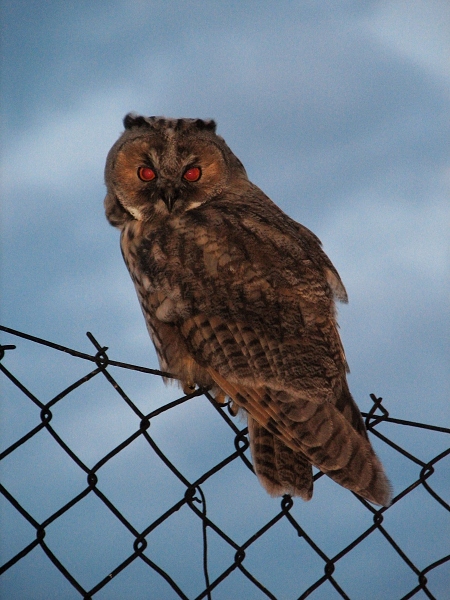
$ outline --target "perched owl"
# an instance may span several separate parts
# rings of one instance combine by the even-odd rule
[[[121,247],[124,259],[134,282],[147,325],[162,367],[179,379],[186,393],[198,386],[210,387],[219,403],[227,397],[248,415],[248,427],[255,472],[268,492],[273,496],[289,494],[310,500],[313,488],[312,464],[338,483],[376,504],[389,505],[392,492],[382,466],[370,444],[360,412],[350,394],[346,378],[347,365],[336,322],[334,298],[346,302],[346,292],[338,274],[313,233],[284,214],[259,188],[249,181],[243,165],[216,133],[214,120],[145,117],[129,114],[124,119],[125,130],[108,154],[105,171],[107,191],[105,206],[108,221],[121,230]]]

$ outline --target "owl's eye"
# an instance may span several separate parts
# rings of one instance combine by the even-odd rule
[[[186,181],[193,182],[197,181],[200,179],[201,175],[201,171],[199,167],[192,167],[190,168],[189,168],[184,172],[183,177]]]
[[[154,170],[149,167],[140,167],[137,172],[138,176],[142,181],[146,182],[154,180],[156,178],[156,174]]]

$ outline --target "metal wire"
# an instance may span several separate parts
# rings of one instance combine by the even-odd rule
[[[303,589],[298,589],[292,597],[299,600],[309,597],[326,584],[331,585],[338,597],[350,599],[339,579],[335,574],[337,565],[352,553],[357,553],[365,541],[375,532],[379,533],[413,574],[416,582],[400,600],[406,600],[415,596],[439,600],[432,592],[428,583],[429,574],[450,561],[450,555],[443,555],[425,565],[418,566],[384,523],[387,511],[391,511],[420,485],[443,510],[447,521],[442,527],[448,526],[450,507],[444,497],[431,486],[430,481],[450,452],[448,447],[426,463],[386,434],[382,428],[387,424],[395,425],[395,432],[413,431],[417,433],[422,431],[450,435],[450,429],[441,426],[409,421],[391,417],[381,398],[371,394],[373,405],[368,413],[363,413],[368,431],[393,450],[407,459],[417,470],[416,480],[397,494],[389,508],[376,508],[357,496],[364,509],[372,515],[373,523],[360,531],[358,535],[333,556],[329,556],[312,538],[304,524],[293,513],[294,500],[288,494],[282,498],[277,513],[243,543],[238,544],[228,532],[207,515],[207,495],[202,486],[220,471],[235,461],[242,461],[248,469],[248,477],[254,477],[252,466],[246,454],[249,446],[247,428],[240,429],[222,406],[217,405],[207,390],[199,389],[188,395],[184,395],[145,414],[120,385],[110,371],[111,367],[142,372],[151,377],[172,377],[157,370],[111,360],[107,353],[108,348],[100,344],[90,332],[86,334],[97,352],[90,355],[0,325],[0,330],[17,339],[17,345],[7,344],[0,347],[0,371],[27,400],[40,408],[40,421],[1,452],[0,461],[21,449],[27,450],[27,444],[41,432],[48,434],[86,476],[87,486],[40,523],[16,496],[1,483],[0,491],[6,501],[36,532],[36,537],[0,567],[0,575],[5,574],[39,546],[58,571],[85,600],[92,599],[135,561],[141,561],[168,584],[176,597],[188,600],[194,597],[188,595],[168,572],[146,553],[149,535],[184,507],[188,507],[199,521],[202,534],[202,564],[204,588],[195,598],[212,600],[216,592],[232,573],[239,571],[262,597],[278,600],[276,596],[253,574],[246,558],[248,550],[272,528],[282,521],[288,524],[314,555],[323,562],[323,575]],[[85,589],[70,567],[45,541],[46,530],[75,507],[90,494],[95,495],[108,511],[123,525],[133,538],[133,544],[126,558],[105,577],[101,577],[90,589]],[[139,427],[92,466],[86,464],[52,426],[53,409],[73,392],[96,377],[104,377],[120,398],[139,420]],[[155,461],[161,461],[184,487],[184,495],[141,530],[137,530],[112,501],[98,486],[100,472],[104,466],[138,438],[142,438],[152,450]],[[215,409],[217,416],[234,435],[234,445],[226,456],[194,481],[189,481],[160,447],[150,433],[151,425],[162,415],[198,396],[204,396]],[[20,352],[20,342],[23,339],[92,364],[94,368],[45,403],[30,391],[5,365],[10,354]],[[217,576],[211,577],[209,562],[211,556],[207,537],[213,533],[234,552],[234,560]],[[318,471],[314,477],[317,481],[323,475]]]

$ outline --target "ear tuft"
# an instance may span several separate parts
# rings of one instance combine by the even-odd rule
[[[201,130],[206,130],[214,132],[216,131],[216,123],[215,121],[211,119],[205,120],[201,119],[197,119],[195,122],[196,127]]]
[[[145,117],[138,115],[134,113],[128,113],[123,120],[123,124],[126,130],[132,129],[136,127],[148,126],[149,125],[148,121]]]

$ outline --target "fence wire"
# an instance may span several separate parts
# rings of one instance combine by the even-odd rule
[[[153,592],[150,585],[142,597],[195,599],[238,598],[302,599],[307,598],[427,598],[439,600],[450,581],[447,531],[450,519],[450,506],[444,498],[445,480],[443,470],[450,454],[449,428],[393,418],[381,399],[371,394],[373,404],[369,412],[363,412],[368,432],[377,439],[378,447],[385,445],[407,462],[415,474],[412,481],[401,490],[397,489],[391,507],[378,509],[354,494],[356,505],[363,512],[354,517],[359,529],[343,540],[334,540],[333,553],[322,541],[324,532],[311,531],[307,518],[302,520],[302,507],[307,505],[286,495],[280,501],[270,500],[273,513],[268,516],[265,508],[258,527],[242,542],[234,530],[226,528],[222,520],[208,512],[210,504],[215,502],[214,485],[216,475],[234,463],[244,465],[247,479],[254,478],[248,451],[248,429],[231,417],[225,406],[217,405],[208,390],[200,389],[159,405],[147,414],[119,383],[119,377],[112,374],[124,370],[141,372],[151,378],[171,377],[167,373],[110,359],[105,348],[88,332],[88,337],[96,352],[88,354],[1,326],[1,330],[15,343],[0,346],[0,371],[21,399],[40,410],[40,419],[22,426],[24,432],[0,452],[0,461],[7,461],[16,454],[29,452],[30,461],[40,451],[45,461],[46,440],[49,435],[68,458],[76,471],[84,473],[86,483],[82,489],[43,519],[37,517],[42,511],[33,504],[33,498],[17,492],[14,484],[0,486],[7,513],[25,522],[34,534],[18,550],[16,533],[2,541],[2,555],[8,557],[0,569],[0,575],[7,576],[39,548],[69,584],[70,597],[94,598],[137,597],[130,589],[129,595],[115,596],[112,583],[138,561],[152,572],[152,581],[165,580],[166,593]],[[135,422],[134,430],[92,465],[82,458],[71,440],[84,435],[73,419],[72,438],[52,424],[55,411],[70,400],[72,394],[96,378],[103,378]],[[106,573],[95,573],[95,583],[87,585],[88,577],[80,576],[73,558],[56,544],[47,542],[45,534],[92,496],[96,497],[110,518],[118,521],[129,534],[119,562]],[[229,446],[223,449],[221,458],[194,479],[185,475],[152,433],[155,423],[179,407],[199,397],[210,403],[216,418],[227,429]],[[153,464],[157,463],[181,485],[179,497],[168,499],[160,489],[160,506],[152,495],[153,518],[139,528],[117,501],[115,494],[105,493],[100,483],[109,463],[138,440],[146,442]],[[12,353],[20,353],[23,340],[75,357],[83,363],[84,374],[46,402],[41,399],[7,367]],[[152,534],[175,518],[176,513],[188,507],[200,531],[200,543],[186,552],[200,551],[201,590],[190,591],[191,587],[179,574],[185,549],[172,547],[177,535],[172,533],[170,551],[173,568],[167,567],[169,559],[154,555]],[[355,592],[340,573],[340,568],[354,570],[359,558],[365,566],[366,574],[377,569],[377,557],[372,555],[368,563],[366,542],[376,536],[381,555],[389,548],[395,553],[395,569],[404,581],[401,595],[392,596],[375,589],[369,594],[361,590]],[[317,575],[317,565],[310,571],[316,575],[298,582],[293,573],[283,572],[279,577],[295,582],[283,592],[273,591],[262,573],[280,569],[280,548],[271,547],[271,554],[263,556],[267,564],[255,568],[255,555],[270,531],[281,526],[292,531],[287,552],[299,553],[299,563],[320,563],[321,574]],[[428,496],[439,520],[430,525],[426,517],[431,513],[430,502],[423,502],[423,513],[416,511],[414,519],[432,530],[432,542],[437,550],[431,558],[420,557],[407,542],[411,522],[403,522],[400,529],[385,516],[390,512],[401,521],[402,517],[401,505],[419,491]],[[426,461],[410,450],[409,438],[416,440],[425,432],[439,437],[439,443],[444,449]],[[227,590],[227,580],[239,572],[242,591],[239,596]],[[315,472],[316,488],[327,481],[320,472]],[[57,598],[49,582],[45,598]],[[51,485],[45,492],[50,497],[59,495]],[[64,547],[75,542],[62,534]],[[329,512],[333,514],[335,499],[330,497]],[[414,538],[413,545],[420,546],[424,540]],[[85,523],[88,529],[95,530],[96,523]],[[59,480],[65,477],[64,469],[56,475]],[[144,481],[150,474],[141,471],[140,476]],[[333,485],[333,493],[338,494],[339,486]],[[179,445],[190,444],[187,440],[179,440]],[[203,450],[215,456],[210,447]],[[41,377],[49,376],[44,369]],[[78,536],[74,529],[70,535]]]

